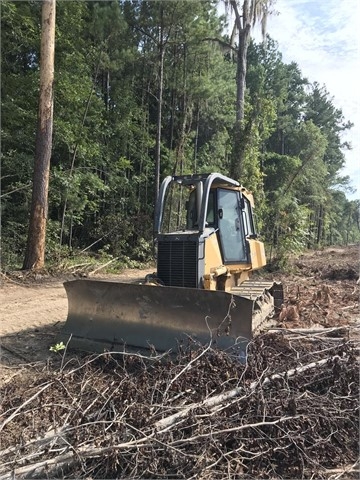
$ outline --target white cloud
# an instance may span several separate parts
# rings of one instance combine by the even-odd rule
[[[360,77],[359,73],[360,53],[359,47],[360,43],[360,13],[359,0],[300,0],[277,0],[275,7],[279,14],[270,17],[268,21],[268,34],[277,41],[285,63],[296,62],[302,73],[309,81],[318,83],[325,86],[335,106],[342,110],[345,120],[354,123],[354,127],[342,138],[352,144],[353,150],[345,153],[346,165],[342,173],[350,176],[353,187],[357,189],[356,193],[347,197],[351,199],[360,198],[360,118],[359,91]]]

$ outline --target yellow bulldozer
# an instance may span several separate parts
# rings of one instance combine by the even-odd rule
[[[157,256],[157,271],[140,284],[124,283],[92,279],[79,279],[64,283],[68,299],[68,317],[59,339],[73,348],[95,352],[154,349],[158,352],[176,350],[182,343],[211,344],[223,350],[236,348],[243,353],[251,338],[264,327],[271,325],[283,301],[283,289],[280,283],[254,281],[249,278],[251,272],[265,266],[266,261],[263,243],[258,240],[253,217],[254,202],[252,194],[234,180],[218,173],[167,176],[162,182],[155,210],[154,228]]]

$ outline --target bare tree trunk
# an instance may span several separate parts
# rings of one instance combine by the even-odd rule
[[[235,14],[235,22],[238,33],[237,60],[236,85],[237,92],[236,99],[236,118],[234,131],[233,148],[229,176],[235,179],[240,179],[243,173],[244,150],[246,141],[245,137],[244,118],[244,111],[247,67],[247,52],[250,39],[251,25],[251,20],[249,17],[249,6],[247,0],[244,1],[242,9],[242,16],[240,14],[236,0],[231,0],[230,3]]]
[[[68,191],[70,187],[68,186],[65,193],[65,197],[62,215],[61,227],[60,236],[60,240],[59,245],[61,246],[63,242],[63,238],[65,227],[66,216],[68,205]],[[80,139],[78,139],[75,145],[72,157],[68,178],[68,180],[71,180],[74,174],[75,168],[75,162],[78,150]],[[92,84],[87,100],[82,120],[81,129],[82,130],[85,124],[90,104],[94,90],[94,86]],[[103,49],[100,49],[98,61],[97,65],[93,84],[95,85],[96,83],[100,67],[101,57]],[[71,248],[71,237],[69,245]]]
[[[200,112],[200,107],[199,103],[197,103],[196,108],[196,127],[195,132],[194,151],[194,168],[193,170],[196,175],[197,172],[197,160],[198,150],[199,132]]]
[[[236,119],[233,132],[233,148],[229,171],[229,175],[235,179],[240,180],[244,172],[245,149],[248,143],[248,138],[251,125],[245,126],[245,111],[244,107],[245,103],[246,76],[247,70],[247,52],[250,41],[251,29],[257,22],[261,22],[261,27],[263,39],[265,39],[266,31],[266,19],[269,13],[273,0],[225,0],[226,4],[230,4],[235,16],[235,22],[233,31],[231,37],[231,47],[237,51],[237,62],[236,85],[237,89],[236,108]],[[238,35],[238,45],[234,46],[236,31]]]
[[[161,145],[162,123],[162,110],[163,94],[164,72],[164,65],[165,47],[164,36],[163,13],[163,7],[161,4],[161,13],[160,11],[161,18],[159,36],[159,42],[158,47],[159,51],[158,62],[158,100],[157,123],[156,143],[155,162],[155,191],[154,204],[155,206],[157,201],[160,185],[160,177],[161,155]]]
[[[323,237],[324,214],[324,208],[322,204],[319,207],[318,212],[317,227],[316,244],[319,248],[319,246]]]
[[[41,52],[40,57],[40,87],[38,121],[35,150],[35,160],[34,165],[32,199],[26,253],[22,269],[39,269],[43,267],[45,262],[45,250],[46,228],[48,209],[48,195],[50,164],[52,145],[53,115],[53,91],[54,69],[55,33],[56,0],[43,0],[42,11]]]

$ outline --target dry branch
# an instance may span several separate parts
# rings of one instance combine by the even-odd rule
[[[90,272],[89,271],[89,276],[92,275],[93,275],[97,272],[105,268],[112,263],[118,260],[118,258],[114,258],[103,264],[101,265]]]
[[[339,466],[343,462],[354,463],[357,455],[358,421],[358,366],[351,343],[334,344],[324,338],[309,343],[306,335],[294,340],[293,336],[278,332],[257,337],[250,345],[247,365],[240,364],[236,356],[215,350],[209,346],[199,351],[181,350],[177,358],[162,356],[150,359],[138,355],[109,353],[84,358],[75,366],[69,361],[57,372],[34,372],[39,390],[34,394],[30,389],[34,379],[26,386],[15,378],[13,384],[3,386],[3,420],[0,480],[17,477],[86,478],[154,478],[175,475],[179,478],[200,478],[204,479],[237,477],[250,478],[324,478],[323,471]]]
[[[340,337],[338,336],[344,337],[348,335],[349,329],[348,327],[334,327],[332,328],[321,328],[323,329],[315,328],[274,328],[268,329],[268,333],[280,332],[280,333],[288,335],[297,334],[310,335],[330,337]]]
[[[8,417],[0,424],[0,433],[6,425],[13,420],[16,416],[25,406],[29,404],[44,391],[49,388],[52,384],[52,382],[46,384],[31,397],[23,403]],[[9,412],[4,412],[4,416],[5,414]]]
[[[202,408],[212,408],[222,404],[242,394],[246,396],[260,386],[264,387],[275,380],[280,380],[289,378],[297,374],[300,374],[308,370],[323,366],[327,363],[336,360],[341,361],[340,357],[336,356],[333,356],[296,368],[258,380],[252,382],[248,388],[239,387],[207,399],[197,403],[188,405],[179,412],[164,418],[156,422],[155,427],[159,432],[163,433],[170,427],[179,420],[187,416],[191,410]]]

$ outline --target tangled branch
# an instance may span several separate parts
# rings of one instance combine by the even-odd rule
[[[1,423],[0,480],[16,478],[86,478],[199,478],[204,479],[237,477],[248,478],[329,478],[342,465],[353,470],[357,458],[359,366],[355,346],[347,340],[333,342],[331,337],[316,337],[298,331],[293,333],[278,331],[257,337],[249,346],[247,365],[240,364],[236,356],[207,347],[203,349],[186,348],[175,358],[168,355],[150,359],[137,355],[103,354],[85,358],[74,365],[70,360],[59,370],[47,370],[26,381],[19,378],[1,388]]]

